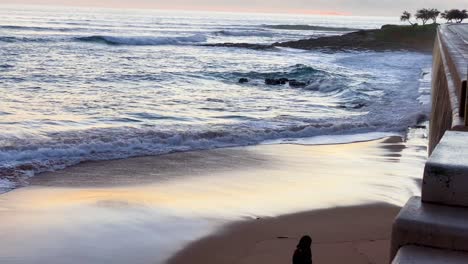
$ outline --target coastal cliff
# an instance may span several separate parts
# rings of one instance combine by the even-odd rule
[[[429,157],[424,167],[421,189],[421,194],[410,199],[400,212],[392,225],[391,259],[393,263],[468,263],[468,225],[465,220],[468,214],[468,194],[467,190],[468,182],[466,177],[468,173],[468,152],[466,147],[468,126],[467,81],[468,77],[468,24],[445,24],[438,27],[433,56],[432,109],[429,136]]]

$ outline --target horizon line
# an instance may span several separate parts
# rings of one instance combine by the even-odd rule
[[[247,13],[268,14],[291,15],[295,14],[304,15],[313,15],[336,16],[354,16],[351,12],[322,10],[313,10],[309,9],[305,10],[299,9],[263,9],[241,8],[213,7],[200,7],[202,8],[194,7],[180,7],[176,6],[170,7],[142,6],[134,6],[136,7],[118,5],[113,7],[105,5],[90,5],[68,4],[51,4],[43,3],[45,4],[23,3],[0,3],[0,6],[27,6],[42,7],[46,6],[51,7],[91,8],[114,9],[123,9],[146,10],[176,11],[181,11],[188,12],[192,11],[197,12],[209,12],[232,13]]]

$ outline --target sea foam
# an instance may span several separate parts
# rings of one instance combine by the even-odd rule
[[[213,127],[209,130],[202,130],[195,128],[187,130],[158,130],[127,127],[123,128],[94,129],[79,131],[69,131],[50,134],[41,140],[34,143],[28,138],[16,139],[15,148],[7,147],[0,148],[0,174],[13,178],[27,178],[41,172],[57,170],[86,161],[107,160],[140,156],[165,154],[175,152],[179,152],[227,147],[252,145],[267,141],[281,143],[316,144],[324,143],[329,144],[368,140],[395,134],[394,130],[403,133],[408,126],[415,125],[421,118],[417,112],[413,116],[409,115],[397,122],[378,120],[366,122],[344,122],[337,120],[329,120],[330,122],[319,121],[315,124],[291,126],[283,128],[271,129],[268,124],[262,125],[246,123],[239,125]],[[320,140],[305,140],[303,139],[320,135],[328,135],[326,141]],[[342,135],[336,138],[332,135]],[[373,131],[381,131],[372,133],[366,134]],[[352,136],[354,134],[361,134],[358,136]],[[341,136],[348,133],[349,136]],[[305,121],[311,123],[310,119]]]

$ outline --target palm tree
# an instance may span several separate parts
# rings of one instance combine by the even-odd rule
[[[404,11],[400,18],[401,21],[407,21],[410,25],[414,25],[413,24],[410,20],[412,16],[412,14],[406,11]]]

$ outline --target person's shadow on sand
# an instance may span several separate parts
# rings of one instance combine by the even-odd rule
[[[300,239],[292,258],[292,263],[295,264],[312,264],[312,257],[311,248],[312,240],[310,236],[306,235]]]

